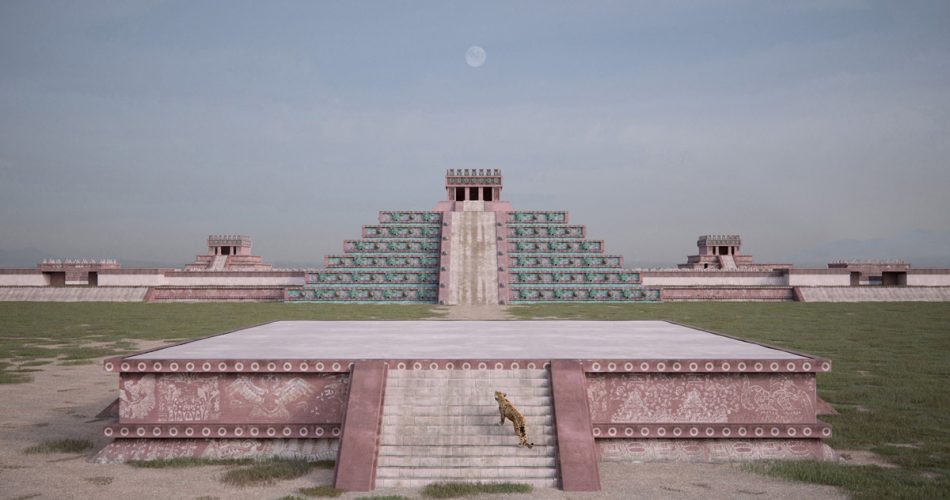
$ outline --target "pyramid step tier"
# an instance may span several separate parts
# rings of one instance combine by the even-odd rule
[[[563,269],[568,270],[572,269],[609,268],[618,270],[622,267],[623,259],[620,255],[553,253],[529,253],[511,252],[509,256],[509,266],[512,271],[523,268],[543,270],[552,269]]]
[[[378,215],[378,220],[380,224],[393,223],[441,223],[443,218],[442,212],[430,211],[380,211]]]
[[[373,268],[381,270],[388,268],[405,269],[426,269],[439,268],[439,257],[430,253],[388,253],[384,254],[376,253],[358,253],[360,254],[337,255],[327,255],[325,261],[327,268]]]
[[[561,252],[568,253],[602,253],[604,248],[604,242],[601,240],[583,240],[550,238],[552,239],[508,239],[508,253],[557,253]]]
[[[641,283],[640,273],[612,270],[608,271],[600,270],[577,270],[531,271],[513,270],[509,273],[511,285],[520,284],[535,284],[565,286],[578,285],[601,284],[621,285],[626,284],[635,285]]]
[[[305,277],[305,284],[333,285],[338,284],[355,284],[368,285],[377,284],[381,285],[396,284],[434,284],[438,282],[439,273],[436,269],[415,271],[405,270],[330,270],[318,273],[308,273]]]
[[[575,287],[559,286],[511,285],[511,303],[520,302],[640,302],[660,301],[660,291],[656,289],[649,289],[632,286],[627,287],[619,286],[579,286]]]
[[[508,212],[507,222],[511,224],[555,223],[568,223],[568,211],[554,211],[514,211]]]
[[[553,224],[545,224],[541,223],[531,224],[513,224],[509,223],[507,227],[507,235],[509,239],[520,238],[586,238],[586,232],[585,226],[579,225]]]

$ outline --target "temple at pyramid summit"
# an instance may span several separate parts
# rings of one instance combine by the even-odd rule
[[[429,212],[380,211],[377,224],[363,226],[361,239],[344,241],[342,254],[325,256],[326,269],[307,273],[305,286],[287,291],[289,301],[335,301],[436,302],[447,305],[469,304],[478,305],[562,301],[601,301],[624,302],[659,300],[659,290],[642,287],[639,273],[624,269],[622,256],[606,254],[604,241],[589,239],[584,225],[570,224],[567,211],[515,211],[510,202],[502,200],[503,178],[498,169],[449,169],[445,178],[446,199]]]

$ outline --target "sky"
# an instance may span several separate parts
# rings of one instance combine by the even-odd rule
[[[500,168],[504,176],[503,198],[522,210],[565,209],[613,254],[624,254],[628,265],[668,265],[685,261],[700,234],[742,234],[744,251],[760,261],[820,265],[832,258],[905,258],[917,264],[950,264],[950,2],[704,0],[661,2],[469,2],[9,1],[0,2],[0,265],[24,265],[16,257],[104,258],[183,265],[204,251],[210,233],[250,234],[257,254],[276,264],[320,264],[324,254],[341,252],[344,238],[358,238],[361,225],[375,223],[378,210],[428,210],[445,197],[443,181],[446,168]],[[483,46],[487,60],[480,68],[466,65],[466,50]]]

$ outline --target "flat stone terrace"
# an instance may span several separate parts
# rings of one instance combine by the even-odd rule
[[[814,372],[831,370],[829,361],[664,321],[278,321],[122,358],[107,360],[106,371],[301,371],[346,371],[350,361],[387,360],[395,369],[510,369],[542,367],[546,362],[557,359],[581,360],[585,371],[652,372]],[[259,360],[277,362],[251,365],[233,360]],[[303,360],[312,365],[301,368]]]

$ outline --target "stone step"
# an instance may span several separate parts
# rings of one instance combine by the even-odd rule
[[[507,369],[491,370],[410,370],[388,369],[387,374],[388,379],[404,378],[409,379],[484,379],[488,380],[511,379],[519,380],[524,379],[538,379],[547,380],[548,374],[547,369],[519,369],[513,370]]]
[[[390,398],[386,398],[384,405],[384,409],[391,406],[404,406],[409,403],[414,407],[439,406],[462,406],[475,408],[480,407],[494,407],[497,412],[498,404],[493,397],[476,400],[471,397],[465,396],[459,396],[447,395],[445,396],[438,396],[414,397],[404,401],[395,401]],[[551,406],[551,396],[532,396],[509,400],[519,409],[534,406]]]
[[[464,480],[495,479],[508,479],[514,481],[527,478],[536,479],[557,479],[557,470],[552,467],[505,467],[501,468],[483,467],[434,467],[430,468],[424,467],[380,467],[377,471],[377,478],[438,478],[447,480],[443,478],[460,478]]]
[[[497,411],[491,414],[477,415],[383,415],[383,426],[426,426],[443,425],[448,426],[471,425],[498,425],[499,415]],[[553,417],[549,415],[539,415],[535,416],[526,416],[526,422],[533,427],[541,425],[550,426],[554,425]]]
[[[422,436],[426,435],[443,436],[500,436],[515,435],[512,425],[509,421],[502,425],[493,424],[483,425],[437,426],[424,425],[402,426],[384,426],[380,434],[384,437],[397,436]],[[528,423],[527,428],[529,439],[535,435],[555,435],[555,426],[533,426]]]
[[[502,384],[513,387],[518,386],[537,386],[550,387],[550,382],[545,378],[524,378],[522,377],[510,378],[410,378],[389,377],[387,381],[387,386],[407,386],[411,387],[424,386],[436,387],[451,386],[489,386],[491,387]]]
[[[556,446],[536,443],[533,448],[519,447],[516,441],[500,445],[445,446],[433,445],[390,445],[382,444],[379,448],[379,456],[410,457],[481,457],[514,456],[524,457],[531,456],[539,456],[554,457],[556,453]]]
[[[376,478],[376,488],[412,488],[423,487],[429,484],[446,481],[471,481],[470,478],[451,477],[447,478],[400,479],[390,478]],[[479,481],[485,483],[489,483],[512,482],[522,484],[528,484],[536,488],[554,488],[558,487],[558,482],[557,478],[549,479],[519,478],[510,480],[504,479],[480,479]]]
[[[427,397],[451,395],[494,401],[494,390],[489,387],[387,387],[385,397],[390,398],[406,398]],[[515,401],[527,397],[547,397],[551,395],[551,389],[547,387],[505,387],[497,389],[505,393],[510,401]]]
[[[411,406],[404,404],[385,404],[383,411],[384,416],[404,416],[408,415],[415,416],[462,416],[466,415],[477,416],[499,415],[497,405],[464,406],[460,405],[443,405]],[[552,416],[551,405],[537,405],[535,406],[518,406],[519,411],[526,417],[537,416]]]
[[[405,445],[428,446],[470,446],[501,445],[517,445],[519,439],[513,432],[509,435],[437,435],[433,434],[415,435],[398,434],[384,431],[380,438],[379,445]],[[540,435],[533,432],[529,427],[528,432],[529,442],[552,446],[556,444],[556,438],[552,435]]]
[[[513,454],[509,456],[400,456],[396,455],[380,456],[377,463],[379,467],[392,467],[397,468],[401,467],[438,468],[478,467],[537,467],[552,468],[556,467],[556,460],[554,456],[538,456],[534,455],[524,456]]]

